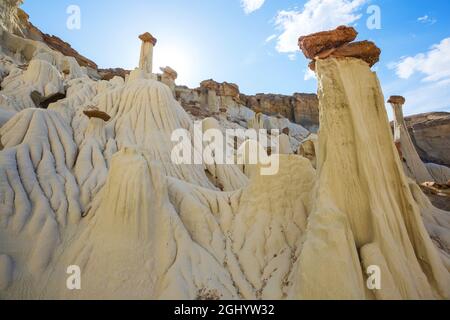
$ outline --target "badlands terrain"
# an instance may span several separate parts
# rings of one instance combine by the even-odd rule
[[[0,299],[450,299],[450,217],[449,208],[450,186],[449,114],[435,113],[404,118],[402,107],[409,102],[400,96],[384,97],[376,74],[371,70],[382,52],[372,41],[355,42],[357,31],[348,26],[299,38],[299,48],[308,59],[318,78],[318,95],[297,93],[290,96],[271,94],[244,95],[235,84],[206,80],[194,89],[176,84],[177,72],[169,67],[153,70],[153,50],[157,50],[157,39],[147,31],[135,39],[142,42],[141,52],[136,52],[136,70],[102,69],[57,37],[46,35],[33,26],[17,0],[0,0]],[[269,147],[258,145],[258,150],[279,161],[279,171],[273,175],[262,175],[263,163],[209,164],[175,164],[172,158],[173,132],[181,128],[195,136],[196,121],[201,121],[201,130],[260,129],[271,132],[275,142]],[[81,270],[81,290],[68,290],[68,270],[75,265]],[[234,139],[232,158],[241,152],[248,161],[250,139]],[[368,272],[375,266],[380,272],[382,285],[372,288]],[[393,107],[395,120],[390,124],[385,107],[387,102]],[[203,152],[192,140],[188,142],[194,154]]]

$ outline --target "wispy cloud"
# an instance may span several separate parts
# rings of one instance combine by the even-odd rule
[[[348,25],[356,22],[362,17],[361,10],[363,6],[369,0],[308,0],[302,10],[287,10],[279,11],[275,20],[276,27],[281,31],[276,47],[277,51],[284,53],[296,52],[298,49],[297,41],[299,36],[334,28],[340,25]]]
[[[293,54],[289,54],[288,56],[289,60],[294,61],[296,60],[297,56],[294,52]]]
[[[424,24],[430,24],[432,25],[436,23],[437,21],[437,19],[433,18],[428,15],[424,15],[424,16],[418,18],[417,21]]]
[[[426,112],[439,110],[450,111],[450,38],[445,38],[440,43],[434,45],[426,52],[418,54],[414,56],[402,57],[399,62],[389,64],[389,68],[394,69],[398,77],[405,80],[410,79],[414,74],[422,77],[421,82],[416,86],[404,93],[407,98],[410,110],[416,112]]]
[[[446,80],[450,80],[450,38],[443,39],[439,44],[433,45],[428,52],[416,54],[415,56],[403,57],[399,62],[390,64],[390,67],[396,70],[396,74],[403,79],[409,79],[414,74],[418,72],[426,76],[421,80],[425,82],[430,82]]]
[[[241,0],[241,6],[246,14],[249,14],[261,8],[263,5],[265,1],[266,0]]]
[[[274,34],[266,38],[265,42],[268,43],[274,40],[277,36],[278,35]]]
[[[308,68],[309,69],[305,70],[304,79],[306,81],[314,79],[316,79],[316,75],[312,70]]]

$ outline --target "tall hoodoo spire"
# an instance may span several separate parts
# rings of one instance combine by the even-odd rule
[[[335,298],[359,299],[372,295],[379,299],[391,299],[448,298],[450,294],[450,278],[438,249],[433,243],[421,217],[433,215],[434,209],[422,207],[415,202],[412,192],[417,186],[407,179],[394,146],[379,80],[370,67],[378,61],[381,51],[374,43],[366,41],[351,43],[357,32],[348,27],[340,27],[335,30],[310,35],[299,39],[300,48],[308,58],[314,59],[314,67],[317,74],[320,120],[317,167],[316,206],[309,217],[308,235],[299,259],[299,279],[295,287],[297,296],[301,298],[324,298],[324,291]],[[378,266],[383,276],[383,284],[381,289],[367,294],[365,276],[369,266]],[[323,237],[323,230],[327,230],[327,237]]]
[[[139,38],[142,42],[141,47],[140,60],[139,65],[139,69],[140,69],[147,73],[151,74],[153,70],[153,49],[157,42],[157,39],[154,37],[148,32],[145,33],[140,35]]]
[[[407,174],[420,183],[434,180],[417,153],[404,120],[403,107],[406,101],[404,97],[400,96],[391,96],[387,102],[391,104],[394,114],[394,140],[396,145],[400,152],[402,159],[406,165],[406,170]]]

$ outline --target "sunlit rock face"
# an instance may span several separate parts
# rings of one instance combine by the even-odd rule
[[[433,163],[450,166],[450,114],[445,112],[436,112],[434,113],[430,113],[405,117],[405,121],[417,151],[424,162],[429,163]]]
[[[340,232],[351,234],[352,239],[347,258],[342,266],[349,272],[359,264],[352,266],[346,265],[357,251],[365,266],[373,264],[385,267],[392,281],[386,288],[376,292],[376,298],[434,298],[437,291],[441,296],[447,296],[450,278],[446,266],[446,253],[436,248],[427,231],[434,237],[432,229],[441,234],[440,238],[445,238],[448,231],[448,214],[432,207],[415,184],[406,177],[391,135],[386,112],[384,108],[384,100],[376,74],[371,72],[367,63],[354,58],[336,59],[316,60],[319,83],[319,94],[321,118],[321,126],[318,144],[318,192],[316,215],[329,219],[344,219],[345,223],[336,225],[336,236]],[[353,287],[349,285],[347,293],[341,292],[343,297],[358,297],[358,282],[354,278]],[[310,284],[307,293],[318,287],[312,281],[318,277],[303,278]],[[320,254],[315,257],[303,260],[313,264],[320,262]],[[417,259],[416,255],[427,257],[425,262]],[[350,284],[350,279],[344,278],[340,281]],[[405,244],[402,239],[411,239]],[[358,83],[366,83],[360,87]]]
[[[177,99],[186,110],[198,109],[212,113],[222,111],[226,112],[231,109],[241,106],[250,109],[256,113],[262,113],[268,116],[285,118],[292,122],[297,124],[312,132],[317,132],[319,124],[318,99],[316,94],[295,93],[291,96],[276,94],[265,94],[247,95],[239,92],[239,87],[235,84],[225,82],[219,83],[211,79],[202,82],[200,87],[196,89],[190,89],[186,87],[177,87],[175,91]]]
[[[399,150],[400,156],[404,164],[406,173],[412,178],[418,182],[421,183],[434,180],[431,175],[420,158],[413,144],[406,125],[403,114],[403,106],[405,102],[405,98],[400,96],[391,96],[388,101],[393,107],[394,119],[394,140]]]
[[[364,287],[361,281],[360,266],[377,265],[388,275],[387,286],[375,292],[375,297],[381,299],[401,298],[405,299],[447,297],[449,293],[448,252],[447,245],[440,243],[436,238],[444,239],[448,237],[449,219],[448,213],[432,207],[417,185],[406,177],[390,131],[381,88],[376,75],[370,69],[370,63],[356,52],[353,57],[335,57],[319,54],[314,59],[316,72],[319,83],[319,94],[320,127],[317,156],[317,185],[316,205],[309,219],[310,240],[305,242],[300,260],[300,271],[303,264],[311,267],[326,264],[324,260],[330,259],[341,262],[336,268],[343,270],[342,276],[324,280],[323,271],[317,269],[302,277],[298,289],[301,296],[320,298],[328,282],[340,283],[341,291],[331,292],[329,296],[339,296],[343,298],[360,298],[365,296]],[[314,234],[319,235],[324,228],[330,236],[327,241],[314,239]],[[300,37],[300,47],[304,49],[303,41],[312,39]],[[319,38],[322,34],[313,34],[312,40]],[[335,247],[346,249],[338,252]],[[401,239],[409,239],[406,243]]]
[[[1,29],[9,31],[9,32],[21,35],[24,35],[24,31],[25,27],[24,22],[27,18],[26,14],[22,10],[18,8],[22,1],[23,0],[2,0],[0,3],[0,25]]]
[[[74,57],[68,57],[41,42],[22,38],[5,31],[1,37],[0,146],[0,299],[397,299],[450,298],[449,255],[449,213],[434,208],[416,183],[406,177],[390,131],[379,82],[365,61],[352,57],[326,57],[316,61],[319,92],[320,129],[318,137],[286,117],[255,112],[243,104],[237,86],[205,82],[200,91],[169,87],[151,68],[152,39],[144,35],[139,67],[124,78],[113,76],[108,80],[94,80]],[[278,160],[277,170],[272,175],[263,175],[264,162],[235,164],[212,163],[177,164],[171,155],[178,142],[172,139],[173,132],[181,129],[189,136],[185,142],[195,157],[202,153],[204,145],[195,143],[196,125],[193,120],[201,120],[201,133],[213,128],[221,135],[228,129],[258,128],[264,131],[278,130],[278,150],[269,157]],[[383,275],[383,288],[374,292],[366,288],[367,268],[377,264]],[[232,154],[249,150],[252,144],[268,158],[268,149],[250,138],[232,140]],[[78,265],[82,278],[82,290],[67,290],[67,269]],[[31,98],[34,91],[44,98],[60,93],[64,95],[44,108]],[[193,108],[202,111],[196,116],[187,112],[178,100],[193,100]],[[170,69],[165,69],[166,76],[174,77]]]

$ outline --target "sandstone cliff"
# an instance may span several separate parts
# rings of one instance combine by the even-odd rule
[[[311,94],[295,93],[291,96],[276,94],[271,94],[241,95],[241,101],[248,107],[255,111],[274,116],[280,115],[304,127],[312,132],[316,132],[318,128],[319,123],[318,99],[316,94]]]
[[[438,112],[434,113],[429,113],[411,116],[404,118],[412,137],[413,142],[420,156],[424,162],[428,162],[445,165],[450,167],[450,113],[442,112]]]
[[[199,88],[194,89],[190,89],[186,87],[177,87],[176,92],[177,98],[186,109],[193,110],[196,106],[199,110],[203,106],[209,106],[205,109],[213,107],[209,110],[215,112],[239,105],[247,107],[256,113],[262,113],[268,116],[281,117],[285,118],[294,123],[298,124],[312,132],[317,132],[319,124],[318,101],[316,94],[311,94],[295,93],[291,96],[276,94],[265,94],[247,95],[240,92],[239,87],[235,84],[225,82],[219,83],[211,79],[202,82]]]

